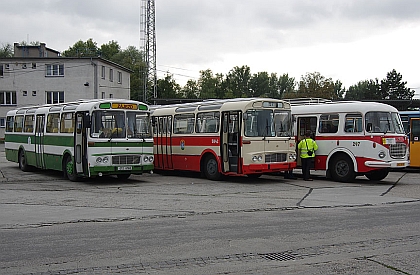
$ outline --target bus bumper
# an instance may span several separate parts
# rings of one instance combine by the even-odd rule
[[[287,171],[296,168],[296,162],[286,162],[284,163],[280,163],[260,164],[256,164],[244,165],[243,170],[243,174],[265,173],[277,172],[282,171]]]
[[[380,168],[404,168],[409,166],[409,161],[405,161],[401,160],[403,161],[382,161],[384,162],[378,161],[366,161],[365,164],[367,167]]]

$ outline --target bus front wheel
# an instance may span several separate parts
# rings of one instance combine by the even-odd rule
[[[27,162],[27,161],[24,150],[22,148],[19,152],[18,157],[19,167],[22,171],[26,172],[30,171],[30,168]]]
[[[221,176],[221,174],[218,169],[218,164],[214,156],[210,155],[207,157],[206,158],[204,164],[204,173],[207,179],[212,180],[219,180]]]
[[[365,174],[366,177],[370,180],[375,181],[379,181],[387,177],[389,170],[385,169],[381,170],[375,170]]]
[[[352,161],[350,157],[349,156],[344,154],[341,154],[334,157],[331,163],[332,163],[331,168],[330,166],[331,171],[331,175],[332,177],[335,181],[346,182],[350,182],[354,180],[355,178],[354,166]]]
[[[78,179],[77,175],[75,170],[74,163],[71,156],[67,156],[66,160],[65,161],[65,174],[70,181],[77,181]]]

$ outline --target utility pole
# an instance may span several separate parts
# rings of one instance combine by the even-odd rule
[[[141,68],[140,76],[143,80],[143,102],[150,104],[154,104],[154,102],[150,102],[156,98],[157,98],[157,83],[156,60],[156,44],[155,21],[155,0],[141,0],[140,30],[141,50],[143,57],[144,66],[140,66]]]

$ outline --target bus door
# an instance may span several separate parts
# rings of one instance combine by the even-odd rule
[[[89,118],[89,114],[86,112],[76,112],[76,126],[74,148],[74,156],[76,173],[79,174],[89,175],[88,167],[87,162],[87,128],[90,128]]]
[[[242,172],[239,166],[241,154],[240,145],[241,122],[240,115],[240,111],[230,111],[228,112],[223,112],[222,115],[221,145],[221,155],[223,162],[222,166],[223,172],[233,172],[240,173]]]
[[[156,160],[155,158],[157,168],[164,169],[173,169],[172,146],[172,132],[171,128],[172,124],[172,116],[164,116],[162,117],[157,117],[156,126],[156,131],[157,141],[155,145],[156,151]]]
[[[312,138],[315,139],[315,136],[317,124],[317,118],[315,117],[298,117],[297,124],[297,134],[296,132],[297,138],[297,144],[303,139],[305,138],[305,134],[307,130],[310,130],[313,134]],[[300,152],[297,149],[297,166],[301,166]]]
[[[45,115],[43,114],[41,115],[36,115],[35,138],[34,142],[35,148],[36,167],[40,168],[45,169],[44,150],[44,135]]]
[[[413,167],[420,167],[420,118],[411,118],[410,123],[409,153],[410,153],[410,166]]]

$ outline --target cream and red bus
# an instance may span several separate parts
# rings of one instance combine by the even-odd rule
[[[67,178],[73,181],[83,178],[114,175],[121,179],[126,179],[132,174],[140,174],[151,171],[153,167],[153,140],[151,131],[150,112],[148,105],[136,101],[120,99],[97,99],[46,105],[23,107],[7,112],[5,135],[5,151],[7,160],[18,163],[22,171],[29,171],[32,167],[62,171]]]
[[[408,141],[397,109],[389,105],[375,102],[343,101],[337,102],[315,99],[298,99],[290,100],[294,122],[294,132],[297,140],[302,139],[307,129],[311,131],[319,147],[314,160],[314,170],[327,170],[327,176],[337,181],[350,182],[354,180],[356,176],[365,176],[371,180],[381,180],[386,177],[391,169],[408,167]],[[298,157],[298,167],[300,162]]]
[[[154,141],[154,167],[158,170],[173,170],[202,172],[208,179],[217,180],[223,175],[247,175],[251,177],[257,177],[265,173],[271,173],[289,170],[293,169],[296,165],[295,140],[292,134],[292,125],[290,104],[285,101],[267,98],[238,98],[240,99],[208,100],[202,102],[156,106],[151,106]]]

